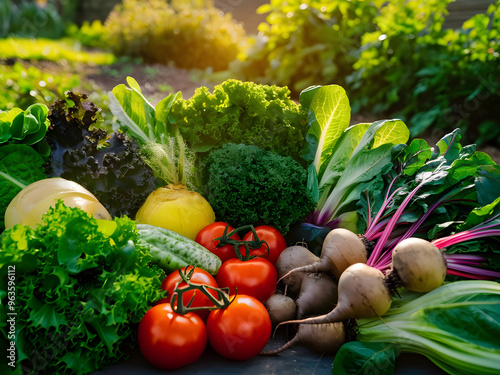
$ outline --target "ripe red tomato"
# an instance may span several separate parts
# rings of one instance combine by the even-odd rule
[[[262,256],[269,260],[274,266],[282,251],[287,247],[286,241],[283,235],[276,229],[270,226],[261,225],[254,228],[260,241],[261,239],[267,242],[268,248],[264,243],[260,248],[256,249],[250,251],[250,255],[257,256]],[[243,241],[251,241],[255,239],[251,231],[244,236]],[[242,250],[245,251],[244,247]]]
[[[191,363],[197,360],[203,353],[207,343],[207,335],[206,326],[199,316],[191,312],[184,315],[181,315],[174,312],[169,303],[155,305],[149,309],[141,320],[138,330],[138,341],[140,349],[145,358],[152,364],[163,369],[175,369]]]
[[[219,269],[216,276],[216,281],[220,288],[229,288],[229,294],[244,294],[254,297],[260,301],[266,300],[275,293],[277,285],[277,272],[275,267],[267,260],[263,258],[258,257],[243,261],[237,258],[230,259],[223,263]]]
[[[223,263],[226,259],[237,258],[233,245],[225,245],[218,248],[219,240],[214,241],[214,239],[222,236],[226,227],[228,224],[224,222],[215,222],[203,228],[197,235],[195,241],[203,246],[216,255],[220,258]],[[236,233],[230,237],[231,239],[240,240],[240,236]],[[235,229],[229,225],[227,233],[228,234]]]
[[[196,307],[213,306],[213,304],[207,296],[198,290],[192,290],[183,294],[183,304],[186,306],[193,297],[191,307]],[[215,288],[219,288],[217,282],[211,274],[201,268],[195,267],[190,280],[193,284],[202,285],[207,285]],[[172,298],[176,293],[173,292],[176,285],[181,279],[181,277],[178,271],[173,271],[163,281],[161,287],[164,290],[168,291],[167,301],[170,302]],[[200,316],[204,322],[206,320],[210,310],[202,309],[200,310],[192,311]],[[194,266],[189,266],[181,269],[182,272],[190,271]],[[187,286],[186,282],[180,281],[179,288]],[[210,289],[210,294],[217,298],[217,292]]]
[[[213,310],[210,314],[207,321],[207,332],[208,342],[215,351],[226,358],[237,360],[246,360],[255,356],[261,352],[269,341],[271,333],[271,321],[268,312],[262,303],[253,297],[240,294],[233,298],[235,298],[229,306],[223,309]]]

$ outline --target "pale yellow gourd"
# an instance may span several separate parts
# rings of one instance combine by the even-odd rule
[[[201,229],[215,221],[215,213],[207,200],[197,192],[189,190],[183,185],[177,184],[171,184],[164,187],[159,188],[152,192],[138,211],[135,218],[139,223],[153,225],[174,231],[191,239],[195,240],[198,233]]]
[[[99,219],[111,220],[112,218],[107,210],[91,192],[78,183],[58,177],[54,177],[37,181],[25,187],[12,199],[7,208],[5,214],[5,227],[6,229],[18,224],[28,225],[33,227],[40,223],[43,215],[47,212],[50,207],[53,207],[58,200],[62,200],[67,207],[79,207],[96,218]]]

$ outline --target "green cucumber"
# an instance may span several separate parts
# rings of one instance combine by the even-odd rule
[[[215,276],[221,265],[221,259],[201,245],[194,241],[176,232],[163,228],[147,224],[137,224],[137,228],[140,241],[148,245],[153,258],[153,262],[160,266],[166,273],[169,273],[189,265],[201,268]]]

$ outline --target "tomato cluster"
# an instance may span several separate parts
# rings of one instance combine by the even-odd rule
[[[236,360],[245,360],[254,357],[263,350],[271,336],[271,320],[263,303],[277,290],[277,272],[274,265],[280,254],[286,247],[285,238],[275,229],[268,226],[260,226],[253,228],[242,236],[227,223],[215,222],[202,229],[198,234],[196,241],[220,257],[223,262],[215,277],[200,268],[189,266],[167,275],[162,284],[162,288],[167,292],[167,297],[161,300],[146,313],[139,325],[138,338],[140,348],[145,358],[155,366],[165,369],[175,369],[196,361],[203,353],[208,343],[221,356]]]
[[[220,257],[223,262],[217,273],[216,278],[219,287],[229,288],[231,294],[243,294],[252,296],[263,302],[275,293],[277,284],[277,272],[274,266],[280,254],[287,246],[284,238],[279,231],[272,227],[264,225],[258,226],[246,232],[240,242],[240,236],[235,229],[225,222],[216,222],[202,229],[195,238],[197,242]],[[235,241],[231,244],[221,244],[219,239],[225,234]],[[261,244],[257,247],[246,249],[242,244],[258,240]]]

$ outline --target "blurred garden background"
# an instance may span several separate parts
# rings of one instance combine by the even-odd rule
[[[36,102],[49,105],[69,90],[87,93],[92,101],[101,108],[106,118],[107,92],[130,76],[135,77],[152,103],[179,89],[185,98],[189,98],[198,86],[212,87],[230,78],[272,85],[287,86],[296,100],[302,90],[312,85],[339,84],[346,89],[353,112],[353,121],[400,117],[409,126],[413,137],[421,136],[437,139],[456,128],[461,128],[463,143],[476,143],[496,159],[500,145],[500,0],[384,0],[321,0],[260,1],[256,0],[0,0],[0,111],[17,107],[24,108]]]

